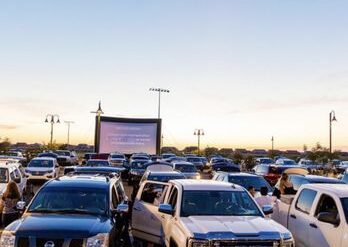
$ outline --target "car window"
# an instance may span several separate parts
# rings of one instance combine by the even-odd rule
[[[113,208],[117,208],[117,206],[119,203],[119,202],[116,191],[115,187],[113,185],[112,190],[112,202]]]
[[[297,200],[295,207],[297,210],[307,214],[309,214],[312,207],[312,205],[317,194],[317,192],[313,190],[307,189],[303,189]]]
[[[308,183],[307,180],[301,177],[297,176],[291,176],[290,174],[289,179],[290,181],[293,185],[293,189],[296,191],[298,191],[301,185]]]
[[[339,215],[337,206],[334,200],[331,196],[324,194],[320,197],[320,198],[315,214],[315,216],[317,216],[321,213],[333,213],[336,215],[337,219],[339,219]]]
[[[118,197],[120,203],[124,201],[125,199],[125,195],[123,185],[119,182],[118,182],[115,184]]]
[[[10,177],[12,181],[14,181],[16,177],[13,169],[10,173]]]
[[[144,187],[141,196],[141,201],[157,206],[159,206],[162,195],[165,188],[165,185],[161,184],[151,183],[147,183]]]
[[[178,192],[177,188],[174,187],[172,191],[170,196],[169,197],[168,203],[169,203],[175,211],[176,208],[178,194]]]
[[[6,168],[0,168],[0,183],[7,183],[8,181],[8,169]]]

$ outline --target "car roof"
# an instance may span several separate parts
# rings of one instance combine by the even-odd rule
[[[206,190],[223,191],[230,191],[235,190],[240,191],[244,191],[244,188],[241,186],[225,182],[211,180],[207,180],[203,179],[202,180],[198,179],[178,179],[180,180],[171,181],[171,183],[175,184],[182,187],[184,191],[185,190],[198,190],[202,191]]]
[[[217,172],[220,173],[224,173],[229,175],[230,176],[246,177],[261,177],[261,176],[254,174],[248,173],[238,172],[240,173],[236,172],[232,173],[233,172],[225,172],[221,171],[223,172]]]
[[[331,182],[336,182],[340,183],[341,180],[340,180],[336,178],[327,177],[315,175],[306,175],[294,174],[290,174],[288,175],[294,176],[303,177],[312,182],[317,182],[315,183],[324,182],[324,183],[327,182],[333,181]]]
[[[16,162],[0,161],[0,168],[5,168],[18,167],[19,165],[20,164]]]
[[[55,161],[56,159],[52,157],[36,157],[31,160],[50,160]]]
[[[51,180],[44,185],[45,188],[59,187],[78,188],[82,188],[80,187],[86,188],[105,189],[109,188],[109,182],[110,178],[105,176],[96,175],[84,174],[73,174],[69,175],[66,175],[56,179]]]
[[[301,186],[304,188],[313,189],[315,189],[321,192],[324,192],[333,194],[341,198],[344,197],[348,197],[348,184],[306,184]]]
[[[176,165],[182,165],[195,166],[193,163],[185,161],[175,161],[171,163],[175,166]]]
[[[152,175],[160,176],[173,175],[184,175],[180,172],[176,171],[148,171],[149,176]]]

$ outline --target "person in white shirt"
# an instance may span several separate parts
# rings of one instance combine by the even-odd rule
[[[260,197],[256,197],[255,200],[257,203],[261,208],[266,205],[273,205],[275,201],[273,197],[268,195],[268,188],[266,187],[261,187],[260,190],[261,195]]]

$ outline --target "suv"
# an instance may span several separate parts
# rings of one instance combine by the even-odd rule
[[[27,179],[32,181],[35,180],[35,181],[42,180],[50,180],[50,179],[58,177],[59,173],[58,164],[56,159],[47,157],[39,157],[31,160],[25,170],[25,172]]]
[[[289,180],[293,185],[294,190],[297,191],[298,191],[302,184],[309,184],[313,183],[318,184],[318,183],[331,184],[344,184],[344,181],[335,178],[323,177],[325,176],[309,175],[289,174],[288,173],[289,179]]]
[[[47,246],[64,247],[81,247],[85,246],[92,247],[96,246],[101,247],[107,247],[122,246],[120,242],[121,236],[128,236],[128,223],[127,219],[128,207],[127,200],[121,180],[118,176],[82,175],[72,174],[48,182],[39,190],[24,213],[21,219],[17,220],[5,228],[2,234],[0,242],[0,246],[14,246],[27,247],[32,246],[43,247]]]
[[[76,153],[77,152],[66,150],[57,150],[53,152],[56,153],[58,155],[57,160],[59,164],[59,165],[64,166],[78,165],[78,157]]]
[[[22,173],[20,163],[13,161],[9,161],[3,160],[1,161],[0,162],[0,195],[2,195],[5,190],[8,183],[8,182],[12,181],[16,182],[17,185],[21,195],[23,195],[25,191],[27,183],[27,179],[26,179],[24,174]]]
[[[248,189],[249,186],[253,186],[256,192],[260,192],[261,188],[263,187],[267,187],[269,193],[272,194],[273,190],[272,188],[266,180],[261,176],[255,175],[256,174],[244,173],[235,173],[217,172],[214,177],[213,180],[227,182],[240,185],[246,189]]]
[[[298,165],[292,166],[287,166],[289,165],[284,166],[268,165],[256,165],[252,170],[256,175],[260,175],[263,176],[270,185],[273,186],[278,182],[278,180],[283,172],[287,169],[296,167],[296,168],[300,167]]]
[[[110,162],[112,166],[121,166],[125,165],[126,161],[127,161],[125,155],[120,153],[111,153],[109,157],[109,162]]]

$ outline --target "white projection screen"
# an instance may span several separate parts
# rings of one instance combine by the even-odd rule
[[[126,154],[130,154],[138,152],[144,152],[150,154],[157,154],[160,152],[161,124],[161,119],[139,119],[123,118],[101,117],[99,133],[96,132],[96,137],[97,141],[96,145],[98,153],[107,153],[118,152]]]

